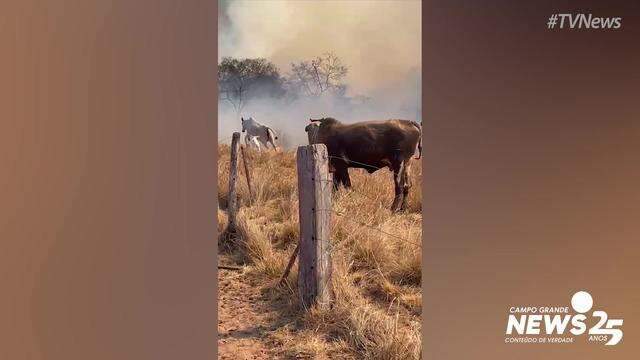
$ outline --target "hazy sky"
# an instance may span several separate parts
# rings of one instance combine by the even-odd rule
[[[420,74],[421,58],[421,2],[409,0],[399,1],[285,1],[233,1],[225,0],[220,2],[219,41],[219,56],[248,57],[265,57],[277,64],[282,72],[288,72],[291,62],[311,58],[327,51],[334,51],[349,67],[348,81],[350,94],[368,94],[379,88],[396,87],[398,82],[404,82],[409,74],[414,77]]]

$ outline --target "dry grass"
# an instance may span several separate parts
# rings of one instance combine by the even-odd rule
[[[419,359],[421,355],[420,327],[421,315],[421,208],[421,169],[419,161],[414,161],[410,173],[413,184],[409,201],[409,210],[401,214],[392,214],[389,209],[393,196],[393,184],[389,170],[381,170],[372,175],[354,169],[350,170],[353,187],[351,191],[340,190],[333,198],[332,237],[334,275],[332,279],[335,298],[332,308],[326,310],[312,309],[306,312],[299,308],[296,291],[297,267],[293,268],[288,280],[290,287],[277,287],[277,283],[299,238],[298,219],[297,182],[294,151],[263,153],[249,152],[254,198],[250,200],[242,166],[238,187],[240,207],[238,232],[237,236],[222,235],[219,241],[234,245],[226,248],[237,261],[248,264],[248,272],[270,295],[281,316],[277,323],[283,325],[272,334],[274,339],[282,345],[283,356],[288,358],[377,359]],[[229,150],[228,145],[219,145],[218,185],[220,206],[226,209],[228,184]],[[218,221],[227,221],[224,212],[219,211]]]

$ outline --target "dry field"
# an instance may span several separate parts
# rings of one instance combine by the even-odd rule
[[[263,359],[421,359],[421,235],[422,209],[421,186],[422,170],[419,161],[414,160],[410,174],[413,184],[410,195],[408,212],[393,215],[389,210],[393,195],[392,175],[386,168],[370,175],[360,170],[350,169],[353,189],[340,191],[333,196],[332,234],[331,238],[333,265],[332,285],[336,300],[329,310],[312,309],[305,311],[300,307],[296,290],[297,278],[297,261],[290,274],[287,286],[278,286],[278,282],[298,241],[298,216],[297,183],[294,151],[249,153],[254,199],[250,200],[240,157],[238,186],[240,209],[238,214],[239,232],[233,236],[225,231],[229,165],[229,145],[219,145],[218,181],[219,263],[243,266],[241,271],[219,271],[219,358],[240,359],[244,358]]]

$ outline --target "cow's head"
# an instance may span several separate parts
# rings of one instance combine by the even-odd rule
[[[305,127],[305,131],[308,133],[309,144],[323,143],[323,136],[331,132],[329,128],[336,124],[340,124],[337,120],[333,118],[325,118],[315,119],[309,118],[310,124]]]
[[[305,128],[305,132],[307,133],[309,144],[310,145],[314,144],[319,143],[318,134],[320,126],[320,123],[316,122],[312,122],[312,123],[306,126]]]
[[[313,119],[311,118],[309,119],[311,123],[317,124],[318,126],[325,127],[331,126],[339,123],[336,119],[328,117],[328,118]]]
[[[242,117],[241,116],[242,132],[246,132],[248,126],[249,128],[250,124],[250,123],[254,121],[252,117],[245,119]]]

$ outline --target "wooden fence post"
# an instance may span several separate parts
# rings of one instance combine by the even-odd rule
[[[238,208],[236,185],[238,170],[237,172],[238,158],[238,149],[239,145],[240,133],[238,132],[234,132],[232,137],[230,157],[230,173],[229,182],[228,205],[228,209],[229,229],[233,231],[236,227],[236,216]]]
[[[303,307],[308,308],[316,302],[320,308],[326,308],[331,300],[331,274],[330,231],[332,182],[328,169],[328,156],[326,147],[323,143],[314,145],[302,146],[297,148],[297,162],[299,205],[300,233],[299,248],[299,269],[298,286]]]
[[[251,200],[253,200],[253,193],[251,185],[250,174],[249,170],[248,161],[244,147],[241,144],[240,148],[242,155],[243,162],[245,173],[246,180],[248,188],[250,199]]]

